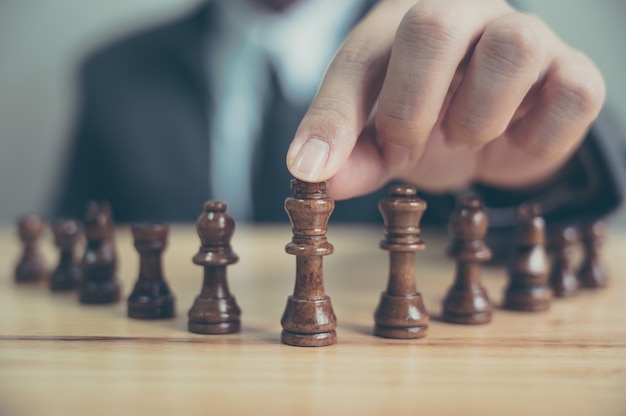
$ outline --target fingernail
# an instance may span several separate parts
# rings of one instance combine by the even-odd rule
[[[327,161],[329,154],[329,145],[326,141],[316,138],[310,138],[300,149],[293,162],[291,168],[292,173],[301,180],[315,181],[319,180],[320,175]]]
[[[389,169],[396,170],[400,169],[408,163],[410,156],[410,149],[390,143],[386,143],[384,147],[384,160]]]

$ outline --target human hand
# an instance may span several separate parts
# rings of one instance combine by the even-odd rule
[[[387,0],[380,3],[355,27],[330,65],[318,93],[298,129],[287,155],[287,165],[293,175],[302,180],[315,182],[329,179],[329,196],[344,199],[372,192],[391,179],[400,179],[432,193],[457,190],[475,181],[503,188],[519,188],[539,183],[554,174],[575,150],[599,112],[604,100],[605,88],[601,74],[585,55],[565,44],[538,18],[516,11],[503,0]]]

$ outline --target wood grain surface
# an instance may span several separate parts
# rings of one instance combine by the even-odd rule
[[[13,270],[21,249],[13,227],[0,228],[0,415],[235,414],[269,415],[370,414],[454,415],[463,414],[498,415],[626,415],[626,232],[612,231],[603,253],[612,279],[606,290],[582,291],[576,298],[555,300],[548,312],[532,313],[506,311],[496,307],[490,325],[464,326],[440,322],[441,302],[454,277],[454,263],[445,257],[446,236],[423,232],[427,250],[416,255],[417,284],[431,317],[427,337],[408,341],[373,337],[373,312],[388,278],[387,253],[378,248],[383,228],[364,226],[331,226],[327,235],[336,252],[324,259],[326,289],[338,318],[338,344],[320,348],[300,348],[280,344],[280,318],[294,283],[295,259],[283,251],[292,234],[288,225],[238,227],[231,244],[241,261],[228,269],[230,288],[242,310],[242,333],[218,336],[194,334],[187,331],[187,313],[202,284],[202,269],[190,262],[200,243],[192,225],[173,225],[164,258],[164,274],[177,298],[177,318],[159,321],[127,319],[125,301],[137,276],[139,262],[128,227],[117,228],[116,237],[124,302],[102,306],[80,305],[76,293],[51,293],[46,285],[14,285]],[[504,268],[484,267],[482,280],[492,299],[499,304],[506,281]],[[49,230],[41,244],[50,267],[57,261]]]

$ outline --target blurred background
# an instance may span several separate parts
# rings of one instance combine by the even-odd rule
[[[73,124],[76,108],[76,92],[75,75],[77,67],[85,53],[106,42],[184,13],[197,4],[199,0],[60,0],[49,2],[30,0],[0,0],[0,222],[12,221],[19,215],[30,212],[47,213],[50,209],[50,202],[55,194],[60,172],[66,157],[68,140]],[[626,25],[622,22],[626,12],[626,0],[606,0],[595,2],[587,0],[520,0],[512,2],[519,7],[541,16],[566,41],[584,51],[597,63],[604,75],[608,86],[608,105],[614,109],[626,121],[626,83],[623,75],[626,64]],[[623,210],[613,221],[626,225],[626,216]]]

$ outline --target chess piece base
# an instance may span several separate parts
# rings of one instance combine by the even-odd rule
[[[428,326],[406,327],[401,328],[391,327],[387,327],[380,325],[375,325],[374,331],[374,335],[385,338],[398,339],[412,339],[421,338],[426,336],[428,331]]]
[[[541,286],[539,287],[522,288],[510,287],[505,293],[505,298],[503,308],[512,310],[527,311],[544,311],[549,309],[552,296],[552,291],[549,287]]]
[[[240,321],[241,311],[233,296],[226,298],[203,298],[198,296],[188,314],[189,318],[188,329],[192,332],[206,334],[223,334],[236,332],[240,331]]]
[[[51,276],[50,281],[50,291],[70,291],[75,289],[79,287],[81,275],[80,267],[77,266],[70,269],[64,270],[55,270]]]
[[[47,272],[45,268],[43,259],[38,257],[36,258],[31,258],[27,261],[22,262],[16,267],[15,276],[15,283],[33,283],[45,280],[47,276]]]
[[[175,313],[175,303],[174,296],[169,295],[153,298],[149,298],[129,299],[128,304],[128,310],[127,312],[129,317],[139,319],[165,319],[174,317]]]
[[[446,322],[458,324],[471,325],[476,325],[487,324],[491,322],[492,316],[492,312],[474,313],[461,313],[450,311],[444,311],[441,319]]]
[[[188,331],[195,333],[212,335],[225,334],[240,332],[241,328],[240,322],[238,319],[237,321],[217,323],[206,323],[194,322],[190,321],[188,325]]]
[[[284,330],[281,332],[281,342],[288,345],[303,347],[318,347],[331,345],[336,343],[337,341],[336,331],[310,334],[302,334],[294,333]]]
[[[429,317],[424,305],[421,294],[417,294],[406,296],[395,296],[382,292],[379,304],[374,314],[375,324],[374,334],[382,337],[403,339],[420,338],[427,335],[427,330]]]
[[[336,343],[336,319],[329,296],[319,299],[297,299],[293,295],[288,298],[287,304],[281,322],[283,329],[281,337],[281,341],[286,344],[296,346],[326,346]]]
[[[136,282],[134,289],[128,299],[128,316],[132,318],[143,319],[165,319],[173,317],[175,313],[175,299],[164,280],[140,280]]]
[[[83,282],[80,289],[79,302],[85,304],[101,304],[114,303],[119,301],[121,288],[118,282],[114,281],[110,281],[108,282]]]
[[[451,289],[443,302],[442,320],[452,323],[471,325],[487,324],[491,322],[493,307],[484,288],[481,287],[473,290],[459,290]]]

